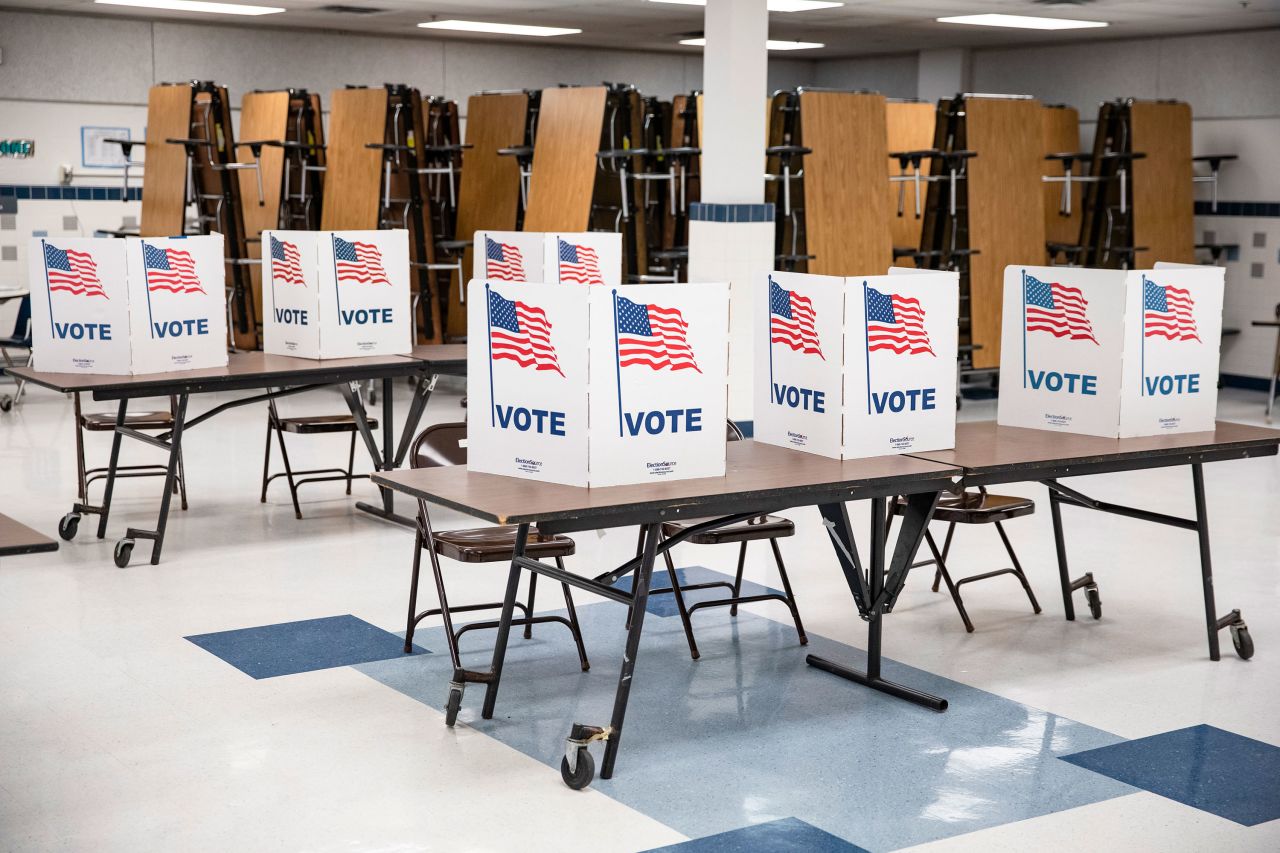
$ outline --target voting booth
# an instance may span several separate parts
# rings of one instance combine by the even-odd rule
[[[614,232],[583,232],[579,233],[547,233],[543,235],[543,280],[548,283],[599,285],[616,288],[621,284],[622,256],[621,234]]]
[[[143,374],[221,366],[227,364],[227,330],[223,237],[215,234],[205,236],[125,239],[37,238],[32,241],[30,276],[33,312],[33,342],[36,361],[42,369],[59,372],[117,374]]]
[[[475,234],[472,256],[473,262],[472,278],[480,280],[511,282],[545,282],[543,271],[544,234],[533,232],[494,231],[478,230]]]
[[[951,448],[954,444],[958,294],[957,274],[914,270],[879,276],[841,277],[775,272],[762,276],[757,300],[754,439],[838,459]]]
[[[552,284],[473,281],[468,286],[468,302],[488,309],[469,312],[468,343],[468,464],[471,470],[580,486],[606,486],[724,475],[725,468],[729,287],[725,284],[640,285],[618,288]]]
[[[1214,425],[1225,270],[1219,267],[1157,263],[1155,270],[1129,270],[1007,266],[1004,284],[1004,324],[998,421],[1002,425],[1073,432],[1113,438],[1212,430]]]
[[[263,231],[264,350],[269,353],[319,359],[409,353],[412,348],[412,321],[407,230],[312,232],[308,231]]]

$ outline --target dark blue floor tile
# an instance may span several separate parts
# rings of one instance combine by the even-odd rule
[[[256,679],[265,678],[404,657],[402,638],[348,614],[337,616],[191,636],[185,638]],[[413,655],[429,652],[415,645]]]
[[[1250,826],[1280,818],[1280,747],[1206,725],[1200,725],[1063,756],[1063,760],[1162,796],[1245,825]]]
[[[674,597],[669,591],[671,587],[669,576],[660,559],[652,575],[650,595],[646,607],[646,612],[661,617],[677,616],[679,611]],[[700,566],[692,566],[687,568],[677,568],[676,573],[683,588],[690,584],[718,581],[733,584],[733,576]],[[710,589],[694,590],[683,594],[687,606],[702,601],[727,598],[731,593],[731,588],[715,587]],[[779,590],[744,580],[741,587],[741,595],[781,594]],[[630,591],[633,577],[628,575],[617,582],[614,586],[619,589]]]
[[[651,850],[646,853],[867,853],[864,849],[839,838],[796,818],[792,817],[749,826]]]

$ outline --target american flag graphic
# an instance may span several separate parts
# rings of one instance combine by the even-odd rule
[[[888,350],[898,354],[934,354],[924,325],[925,313],[918,299],[887,293],[882,293],[872,287],[866,290],[867,312],[867,351]]]
[[[96,266],[91,255],[84,252],[59,249],[48,243],[44,243],[44,253],[49,291],[64,291],[80,296],[98,296],[108,298],[103,286],[97,275]]]
[[[700,373],[694,354],[687,340],[688,323],[684,321],[679,310],[638,303],[622,297],[616,297],[619,366],[644,365],[654,370],[672,370],[692,369]]]
[[[513,245],[498,242],[486,236],[486,260],[485,264],[486,278],[500,281],[517,282],[523,282],[527,280],[520,251]]]
[[[143,242],[144,269],[149,292],[164,291],[175,293],[205,293],[200,281],[196,273],[194,260],[188,251],[178,249],[160,248]]]
[[[815,326],[816,316],[811,299],[780,287],[770,276],[769,282],[770,316],[770,342],[787,344],[792,350],[817,355],[824,360]]]
[[[1056,283],[1043,282],[1030,275],[1025,275],[1024,282],[1025,308],[1025,328],[1027,332],[1040,331],[1049,333],[1056,337],[1067,337],[1072,340],[1088,340],[1098,344],[1087,316],[1087,302],[1078,288],[1069,287]]]
[[[1172,340],[1200,340],[1193,313],[1194,303],[1189,291],[1180,288],[1155,284],[1144,276],[1144,337],[1162,337]]]
[[[506,299],[496,293],[488,291],[491,359],[496,361],[505,359],[515,361],[522,367],[532,367],[536,370],[553,370],[564,375],[559,365],[550,335],[552,328],[544,310],[518,301]]]
[[[352,281],[364,284],[391,284],[384,269],[381,255],[376,245],[367,243],[347,241],[334,235],[333,241],[337,282]]]
[[[270,238],[270,248],[272,261],[271,268],[272,282],[281,282],[305,287],[305,280],[301,266],[301,258],[299,250],[295,244],[279,240],[273,234]]]
[[[570,243],[559,238],[558,248],[559,278],[561,282],[602,285],[604,281],[599,267],[597,253],[589,247]]]

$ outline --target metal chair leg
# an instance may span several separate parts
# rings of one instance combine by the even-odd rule
[[[177,462],[178,474],[177,482],[180,499],[180,506],[183,511],[188,510],[188,504],[186,486],[185,467],[182,447],[179,447]]]
[[[298,497],[297,487],[289,460],[283,436],[283,430],[277,427],[275,431],[281,453],[286,479],[290,492],[296,519],[301,520],[303,516],[301,512]]]
[[[1012,562],[1013,573],[1021,583],[1033,608],[1035,614],[1041,613],[1041,608],[1038,602],[1007,535],[1000,522],[995,522],[995,527]]]
[[[732,594],[734,599],[740,598],[741,593],[741,587],[743,576],[746,552],[748,542],[744,541],[740,544],[740,548]],[[736,602],[730,606],[730,615],[736,617],[738,610],[738,606]]]
[[[789,608],[798,634],[800,645],[807,645],[807,636],[803,627],[794,596],[780,551],[780,547],[776,538],[769,539]]]
[[[944,562],[948,556],[954,532],[956,528],[956,522],[951,522],[948,527],[941,553]],[[933,580],[931,589],[935,593],[939,591],[939,584],[942,574],[941,563],[935,567],[935,575]]]
[[[532,619],[534,611],[537,578],[538,576],[536,572],[529,572],[529,584],[527,605],[526,612],[526,619],[523,633],[524,639],[531,639],[532,635]]]
[[[578,651],[582,671],[589,671],[590,667],[575,607],[572,598],[570,588],[567,584],[561,583],[571,630]],[[564,572],[563,558],[557,557],[555,561],[558,568]],[[532,611],[527,615],[532,616]]]
[[[969,617],[957,587],[953,582],[945,563],[945,557],[939,550],[931,532],[926,530],[925,538],[937,566],[937,572],[945,583],[967,631],[972,634],[974,627]]]
[[[352,490],[352,486],[355,450],[357,431],[353,429],[351,433],[348,463],[346,471],[346,494],[351,496]]]
[[[264,460],[263,473],[260,502],[265,503],[267,499],[267,490],[269,482],[269,468],[271,452],[272,436],[272,420],[269,411],[266,430],[266,442],[264,454]]]
[[[416,626],[417,601],[418,587],[420,572],[421,556],[423,548],[423,539],[420,529],[415,534],[414,555],[411,576],[406,633],[405,632],[404,650],[406,654],[411,653],[413,638]]]
[[[82,417],[80,393],[76,391],[73,395],[74,405],[73,403],[75,421],[78,485],[80,501],[85,504],[89,504],[88,493],[87,470],[84,442],[84,433]]]
[[[664,552],[664,558],[678,611],[690,650],[692,659],[698,660],[700,656],[696,643],[688,611],[686,607],[674,564],[670,548]],[[659,541],[663,538],[659,532]]]

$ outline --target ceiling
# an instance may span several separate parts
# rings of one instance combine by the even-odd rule
[[[844,7],[797,13],[771,13],[770,38],[823,42],[826,48],[773,55],[807,59],[846,57],[911,51],[927,48],[1044,44],[1255,29],[1280,26],[1280,0],[941,0],[845,0]],[[677,40],[702,29],[702,8],[636,0],[470,0],[455,2],[419,2],[415,0],[242,0],[238,2],[283,6],[288,12],[255,18],[156,11],[94,4],[91,0],[0,0],[3,7],[163,21],[204,22],[257,27],[323,29],[461,41],[521,42],[566,46],[658,50],[697,55],[701,49],[676,45]],[[1108,21],[1109,28],[1051,32],[991,28],[936,23],[937,16],[995,12]],[[415,24],[435,17],[582,28],[581,34],[550,38],[530,38],[454,33],[416,29]],[[380,11],[369,14],[354,14],[322,9],[332,4]]]

